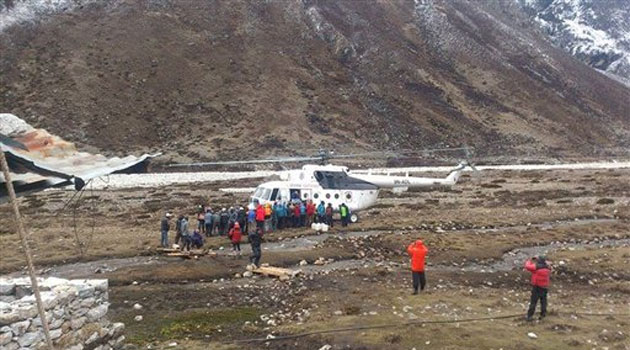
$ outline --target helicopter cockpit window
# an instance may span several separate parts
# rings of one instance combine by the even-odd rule
[[[347,173],[340,171],[318,171],[314,173],[318,182],[324,189],[339,190],[375,190],[379,188],[377,186],[366,181],[348,176]]]
[[[267,200],[269,200],[270,194],[271,196],[271,189],[267,189],[269,188],[265,189],[264,188],[264,192],[262,196],[262,199]]]
[[[271,195],[270,201],[275,201],[277,199],[278,193],[279,192],[278,188],[274,188]]]
[[[261,198],[264,192],[264,188],[260,187],[258,187],[255,191],[253,195],[253,197],[260,198]]]

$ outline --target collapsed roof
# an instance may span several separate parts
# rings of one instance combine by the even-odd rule
[[[43,190],[47,188],[74,185],[76,190],[80,190],[92,179],[115,173],[134,173],[145,172],[150,159],[160,154],[145,154],[139,157],[132,156],[108,158],[104,155],[79,152],[73,143],[68,142],[57,136],[49,134],[46,130],[34,128],[24,121],[12,114],[0,113],[0,146],[6,157],[10,168],[12,182],[17,195]],[[0,203],[8,200],[4,176],[0,172]]]

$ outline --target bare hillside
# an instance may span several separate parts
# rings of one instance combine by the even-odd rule
[[[618,152],[630,145],[630,90],[550,45],[532,25],[516,2],[397,0],[385,1],[128,1],[93,2],[35,20],[9,25],[0,35],[0,110],[16,114],[67,139],[110,152],[161,150],[164,162],[221,158],[249,158],[264,154],[289,154],[309,148],[404,148],[467,144],[475,146],[479,154],[498,155],[584,156]]]

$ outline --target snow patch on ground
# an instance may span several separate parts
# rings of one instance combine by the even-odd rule
[[[96,2],[98,0],[17,0],[11,8],[1,8],[0,13],[0,33],[13,25],[32,22],[54,14],[73,10],[79,7],[92,2]]]

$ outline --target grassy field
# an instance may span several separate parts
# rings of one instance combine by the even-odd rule
[[[227,184],[201,184],[155,189],[86,192],[75,210],[60,211],[73,193],[53,190],[22,199],[38,268],[53,274],[110,279],[110,319],[125,322],[128,343],[139,348],[226,349],[319,349],[328,344],[334,349],[630,349],[630,276],[626,270],[630,259],[630,221],[629,171],[601,171],[484,172],[482,177],[467,177],[450,191],[419,191],[396,194],[384,192],[375,207],[361,213],[361,221],[348,230],[369,232],[350,235],[336,227],[327,239],[288,250],[281,245],[314,234],[306,229],[291,229],[267,234],[263,252],[263,262],[305,271],[287,282],[265,277],[241,278],[248,256],[235,257],[225,253],[230,243],[224,237],[212,237],[207,244],[219,254],[188,260],[156,256],[159,219],[165,210],[191,214],[199,201],[219,208],[245,202],[246,196],[221,193],[218,188]],[[529,274],[519,266],[531,252],[547,254],[553,268],[548,317],[541,322],[525,323],[524,314],[530,297]],[[412,297],[405,245],[420,237],[431,249],[427,259],[428,290]],[[17,237],[5,224],[0,235],[1,272],[15,272],[24,268]],[[239,341],[350,327],[366,327],[360,330],[310,335],[298,338],[244,343]],[[520,316],[473,322],[429,323],[435,321],[498,317],[505,315]],[[9,208],[0,207],[1,222],[11,222]],[[111,258],[142,257],[138,260],[114,264]],[[228,185],[249,187],[254,181],[243,180]],[[335,262],[320,266],[311,265],[320,258]],[[85,243],[82,255],[77,247],[77,241]],[[131,308],[136,302],[144,306],[140,311]],[[309,266],[299,266],[300,260],[306,260]],[[612,314],[608,316],[586,315],[594,313]],[[84,263],[67,267],[68,262]],[[142,314],[141,322],[133,319]]]

